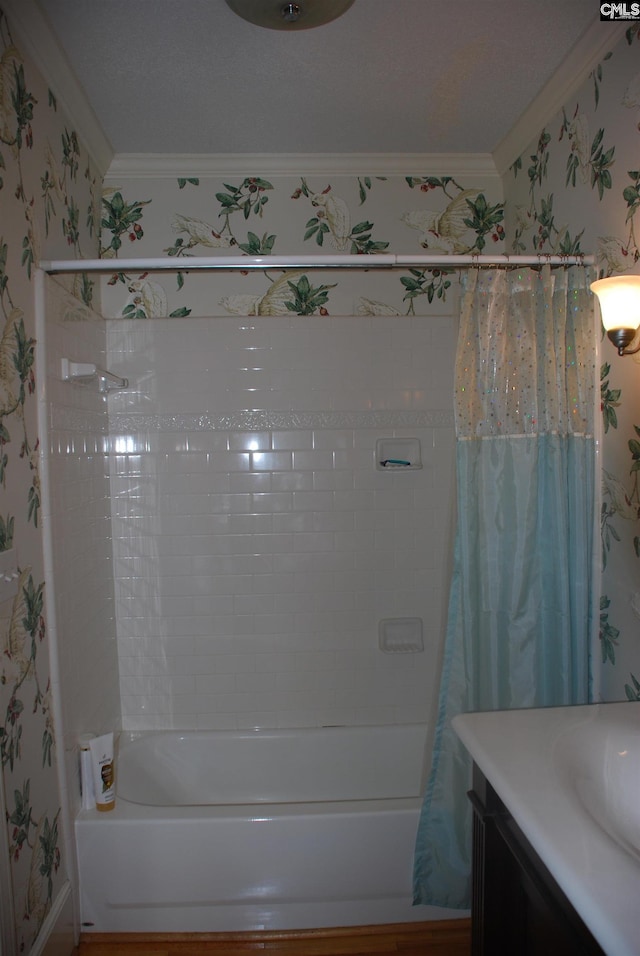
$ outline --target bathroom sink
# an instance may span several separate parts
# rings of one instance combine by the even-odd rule
[[[638,956],[638,889],[640,885],[640,701],[464,714],[453,719],[455,732],[516,823],[606,954],[613,956]]]
[[[599,709],[593,719],[587,719],[559,736],[554,751],[554,768],[565,785],[573,790],[579,802],[599,827],[640,862],[640,713],[636,707],[622,709]]]

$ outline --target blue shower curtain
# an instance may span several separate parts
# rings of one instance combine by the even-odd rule
[[[457,450],[457,532],[432,765],[417,835],[414,875],[414,903],[459,908],[470,906],[471,811],[466,795],[471,783],[471,761],[451,728],[451,718],[461,712],[586,703],[590,696],[590,648],[594,610],[593,560],[596,379],[596,339],[589,270],[582,267],[551,269],[546,265],[539,270],[471,271],[463,278],[461,321],[456,360],[455,407]]]

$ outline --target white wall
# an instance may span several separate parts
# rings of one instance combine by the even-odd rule
[[[46,280],[46,414],[48,418],[48,473],[50,496],[44,521],[45,534],[51,536],[53,566],[48,591],[50,626],[55,627],[63,736],[57,743],[64,748],[69,804],[72,818],[80,805],[77,756],[77,738],[83,732],[101,733],[120,728],[120,710],[111,544],[107,405],[97,386],[66,383],[61,380],[60,359],[66,357],[73,361],[92,362],[104,367],[106,360],[106,333],[104,321],[51,279]]]
[[[109,367],[130,379],[131,389],[109,397],[115,574],[123,723],[126,728],[230,728],[414,721],[430,717],[445,610],[453,484],[452,368],[457,324],[449,315],[340,318],[299,316],[108,320]],[[424,620],[425,652],[414,655],[382,654],[377,647],[379,618],[418,616]],[[416,436],[421,442],[424,469],[400,474],[374,470],[375,440],[392,435]]]

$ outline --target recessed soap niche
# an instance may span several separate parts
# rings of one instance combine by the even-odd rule
[[[420,440],[415,438],[381,438],[376,441],[375,456],[375,466],[377,470],[386,471],[402,471],[417,470],[422,468]]]
[[[423,623],[421,618],[413,617],[404,617],[402,618],[389,618],[380,620],[378,625],[379,639],[379,647],[382,652],[391,654],[412,653],[419,653],[424,650],[423,629]]]

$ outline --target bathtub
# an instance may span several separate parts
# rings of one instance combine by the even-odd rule
[[[239,732],[170,732],[120,735],[116,766],[117,798],[113,812],[81,811],[75,825],[78,857],[82,928],[92,932],[228,932],[267,929],[277,930],[419,921],[463,915],[456,911],[411,905],[413,854],[425,772],[426,725],[410,725]]]

